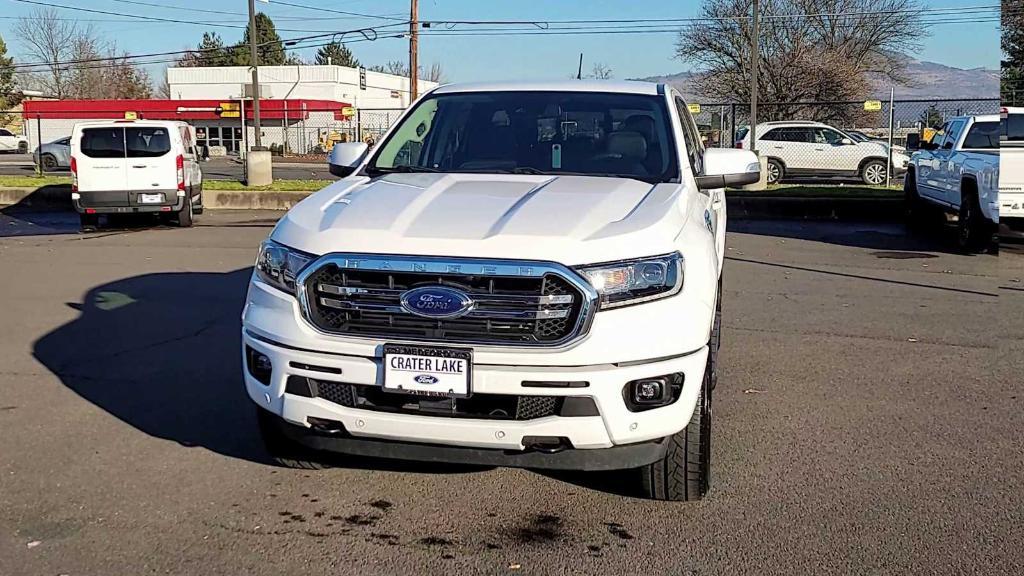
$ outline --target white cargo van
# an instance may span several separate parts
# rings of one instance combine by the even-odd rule
[[[79,123],[74,126],[71,139],[72,200],[75,208],[80,214],[83,230],[97,228],[100,214],[127,214],[157,212],[165,213],[177,224],[184,227],[192,225],[194,215],[202,212],[202,176],[192,127],[182,121],[116,120],[110,121]]]

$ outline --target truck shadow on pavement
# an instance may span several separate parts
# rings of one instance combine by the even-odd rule
[[[823,220],[751,219],[731,219],[728,225],[729,232],[787,239],[810,241],[873,250],[878,258],[895,259],[910,259],[935,257],[928,253],[948,254],[965,254],[956,244],[956,230],[948,226],[936,225],[916,233],[910,233],[903,224],[881,220],[856,222]]]
[[[241,375],[240,318],[252,267],[225,273],[153,273],[120,280],[91,289],[80,303],[66,304],[81,313],[76,319],[43,336],[33,344],[33,356],[57,376],[70,390],[141,432],[185,446],[201,447],[226,456],[272,465],[259,436],[254,406],[245,391]],[[484,468],[461,466],[442,467],[411,462],[327,457],[329,464],[349,468],[441,474],[475,472]]]

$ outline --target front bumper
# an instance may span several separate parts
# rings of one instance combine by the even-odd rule
[[[665,448],[660,440],[685,428],[696,405],[708,353],[707,347],[686,355],[637,363],[562,367],[475,364],[473,368],[473,393],[527,396],[567,396],[591,398],[597,408],[597,416],[548,416],[527,420],[470,418],[386,412],[344,406],[320,397],[311,398],[285,392],[289,375],[366,386],[381,386],[381,358],[340,355],[293,348],[255,335],[243,327],[242,363],[247,393],[258,406],[282,418],[284,429],[299,442],[316,449],[378,456],[516,466],[586,469],[629,468],[658,459]],[[640,412],[629,411],[623,397],[623,387],[631,380],[681,372],[685,377],[678,399],[669,405]],[[268,386],[261,383],[248,372],[245,356],[246,346],[267,356],[273,366]],[[546,454],[528,451],[537,437],[564,439],[574,457],[561,452]],[[587,387],[547,388],[524,386],[524,382],[587,382]],[[343,431],[327,434],[314,432],[311,427],[321,420],[339,424]],[[630,445],[631,450],[600,451]],[[379,441],[398,443],[390,448]],[[453,446],[471,449],[467,451],[452,450]],[[377,443],[358,443],[369,439]]]

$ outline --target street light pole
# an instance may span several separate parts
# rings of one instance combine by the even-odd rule
[[[415,101],[418,96],[418,0],[411,0],[410,13],[410,20],[409,67],[410,89],[410,105]]]
[[[751,151],[757,154],[757,142],[756,138],[757,120],[757,112],[759,85],[758,86],[759,66],[759,0],[753,0],[753,15],[751,45],[751,104],[750,123]]]
[[[256,13],[254,5],[254,0],[248,0],[249,16],[249,28],[252,75],[252,87],[254,130],[254,138],[255,148],[261,149],[261,130],[260,107],[260,98],[258,78],[258,57],[257,42]]]

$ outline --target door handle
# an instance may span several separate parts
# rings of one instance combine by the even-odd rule
[[[724,193],[719,191],[714,193],[711,206],[713,209],[717,209],[721,208],[723,201]]]
[[[818,151],[823,151],[826,149],[822,148],[816,148],[813,150]]]
[[[132,168],[145,168],[148,166],[144,165],[133,165]]]

